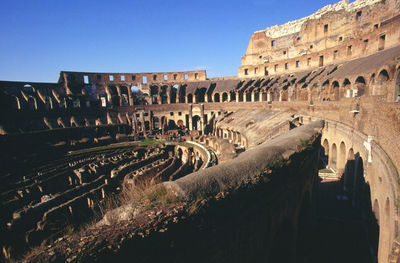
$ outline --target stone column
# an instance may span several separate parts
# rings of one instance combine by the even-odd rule
[[[204,98],[206,103],[208,103],[208,95],[209,94],[205,93],[205,98]]]
[[[254,89],[251,93],[251,102],[255,102],[255,94]]]
[[[122,103],[121,88],[120,86],[117,86],[117,91],[119,99],[119,104],[121,107]]]
[[[239,92],[237,92],[235,93],[236,97],[236,102],[239,102],[239,97],[240,99]]]
[[[192,121],[193,115],[192,109],[193,105],[191,103],[189,106],[189,130],[192,131],[193,129],[193,125]]]
[[[201,104],[201,130],[204,135],[204,133],[206,124],[204,114],[204,104]]]
[[[145,138],[147,138],[147,135],[145,123],[145,119],[144,112],[141,112],[142,126],[143,133]]]
[[[262,102],[263,101],[263,97],[265,93],[264,92],[260,92],[259,95],[259,101]]]
[[[152,111],[148,111],[149,120],[149,124],[150,134],[152,134],[153,128],[153,116]]]
[[[130,106],[133,106],[133,98],[131,93],[132,93],[131,89],[128,88],[128,102]]]
[[[243,95],[243,102],[247,102],[247,92],[244,92]]]
[[[133,124],[134,128],[133,126],[134,130],[135,135],[136,134],[138,133],[137,122],[136,111],[134,111],[133,114]]]
[[[271,100],[271,94],[269,91],[267,94],[267,101],[270,102]]]

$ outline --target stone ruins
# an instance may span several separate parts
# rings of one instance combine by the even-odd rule
[[[0,81],[0,106],[5,114],[0,115],[1,174],[0,201],[0,242],[3,261],[44,262],[131,262],[133,257],[137,262],[329,262],[400,262],[399,214],[400,124],[400,2],[393,0],[344,0],[338,3],[324,7],[310,16],[255,32],[251,37],[236,77],[208,78],[205,71],[145,73],[109,73],[61,71],[57,83]]]

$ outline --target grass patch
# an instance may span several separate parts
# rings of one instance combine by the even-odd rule
[[[131,142],[129,143],[123,143],[113,144],[102,146],[95,147],[82,149],[74,151],[71,151],[67,153],[67,156],[72,156],[81,154],[86,153],[102,151],[113,149],[121,148],[132,147],[138,146],[139,142]]]
[[[165,142],[166,141],[155,139],[146,139],[144,140],[139,142],[139,145],[142,146],[148,146],[158,144],[164,144]]]

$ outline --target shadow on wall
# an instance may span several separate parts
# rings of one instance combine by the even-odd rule
[[[326,262],[326,255],[331,255],[332,257],[329,262],[377,262],[378,249],[379,243],[379,207],[372,208],[370,187],[364,178],[364,172],[363,159],[359,153],[355,153],[350,149],[344,169],[340,176],[340,180],[326,180],[322,181],[319,188],[317,212],[318,216],[317,230],[314,240],[319,241],[315,246],[315,250],[311,255],[311,262]],[[329,154],[321,146],[320,169],[328,167]],[[331,251],[335,251],[334,256]]]

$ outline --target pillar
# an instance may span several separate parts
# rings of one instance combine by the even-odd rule
[[[255,102],[255,94],[254,89],[251,93],[251,102]]]
[[[245,92],[243,92],[243,102],[247,102],[247,93]]]
[[[119,104],[121,107],[122,103],[121,88],[120,86],[117,86],[117,91],[119,99]]]
[[[239,102],[239,92],[236,92],[236,102]]]
[[[192,121],[193,115],[192,109],[193,105],[191,103],[189,106],[189,130],[192,131],[193,129],[193,122],[192,124],[193,119]]]
[[[263,101],[263,97],[265,93],[264,92],[260,92],[259,95],[259,101],[262,102]]]
[[[267,101],[270,102],[271,100],[271,94],[269,91],[267,94]]]
[[[204,108],[204,104],[201,104],[201,130],[204,135],[204,133],[206,124],[205,119]]]
[[[138,133],[137,126],[137,122],[136,111],[134,111],[133,114],[133,127],[134,133],[138,134],[136,133]]]

